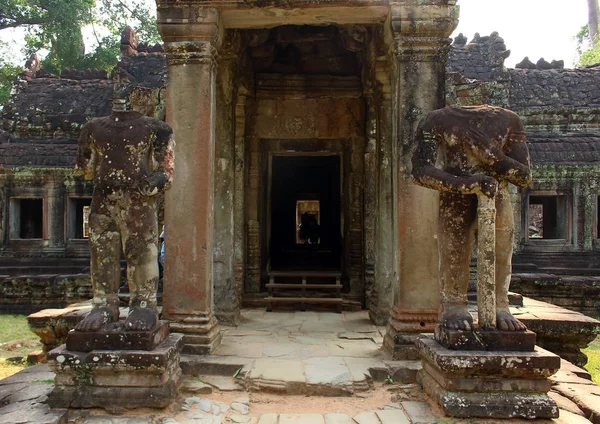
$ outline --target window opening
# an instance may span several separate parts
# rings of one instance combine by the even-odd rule
[[[91,201],[91,198],[69,198],[69,239],[87,239],[89,236],[89,217]]]
[[[18,199],[11,199],[11,211],[10,234],[12,239],[43,239],[43,199]]]
[[[528,223],[529,227],[529,239],[567,239],[567,196],[529,196],[529,209],[528,211],[529,219]]]

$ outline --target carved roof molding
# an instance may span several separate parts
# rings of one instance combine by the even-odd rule
[[[456,24],[458,13],[455,0],[284,0],[203,0],[157,0],[158,22],[165,41],[196,41],[197,38],[182,40],[182,36],[195,37],[204,36],[205,26],[211,16],[204,16],[202,10],[212,10],[220,16],[220,20],[212,20],[227,28],[249,29],[254,28],[268,28],[284,25],[322,25],[383,24],[391,14],[394,31],[405,33],[412,28],[411,32],[425,33],[431,35],[449,35]]]

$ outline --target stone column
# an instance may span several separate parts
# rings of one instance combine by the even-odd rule
[[[451,41],[448,37],[458,23],[458,9],[455,5],[456,1],[427,0],[423,1],[407,0],[393,3],[391,11],[391,22],[397,59],[393,80],[395,95],[394,109],[397,138],[395,161],[397,165],[395,195],[397,210],[397,241],[399,292],[398,300],[393,308],[384,343],[395,358],[417,358],[418,354],[413,344],[416,334],[423,332],[432,332],[436,322],[439,303],[437,231],[438,203],[438,192],[413,184],[411,177],[411,159],[414,148],[414,134],[420,119],[429,112],[445,106],[445,64]]]
[[[215,302],[215,313],[221,323],[225,323],[229,325],[238,325],[240,318],[241,294],[237,287],[234,275],[234,198],[235,194],[234,185],[235,159],[234,153],[235,145],[235,93],[237,85],[237,66],[239,54],[239,33],[232,30],[227,32],[219,56],[219,71],[217,76],[216,121],[216,138],[215,201],[213,274],[214,278]]]
[[[163,302],[163,317],[171,321],[171,330],[185,334],[183,351],[188,353],[209,354],[219,345],[221,338],[220,329],[213,312],[213,256],[215,121],[216,90],[215,83],[217,44],[220,37],[219,13],[215,10],[183,5],[158,8],[158,26],[165,45],[168,69],[167,120],[173,128],[176,142],[175,155],[175,171],[172,188],[166,193],[165,208],[165,260]]]
[[[47,237],[50,250],[62,250],[65,245],[65,230],[64,221],[65,213],[64,191],[62,186],[62,182],[58,179],[52,178],[46,182],[46,202],[45,209],[47,228]]]

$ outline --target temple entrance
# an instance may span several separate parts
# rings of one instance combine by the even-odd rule
[[[275,270],[339,270],[341,265],[341,223],[340,156],[336,155],[308,156],[272,156],[271,170],[270,213],[270,269]]]

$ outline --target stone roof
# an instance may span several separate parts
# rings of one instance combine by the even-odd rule
[[[17,82],[17,93],[6,107],[2,114],[2,128],[9,133],[11,141],[40,141],[61,139],[72,140],[77,138],[81,126],[88,120],[95,117],[106,116],[110,114],[113,85],[112,79],[71,79],[67,78],[24,76]]]
[[[528,145],[531,157],[532,163],[538,165],[546,165],[550,164],[559,165],[588,165],[600,163],[600,134],[542,134],[534,133],[528,135]]]
[[[0,144],[0,165],[11,167],[19,167],[23,166],[32,167],[72,167],[77,150],[77,143],[44,143],[12,143]]]
[[[510,69],[510,87],[509,102],[512,109],[516,110],[529,107],[563,107],[567,106],[582,107],[600,107],[600,66],[574,69],[531,70],[527,69]]]

